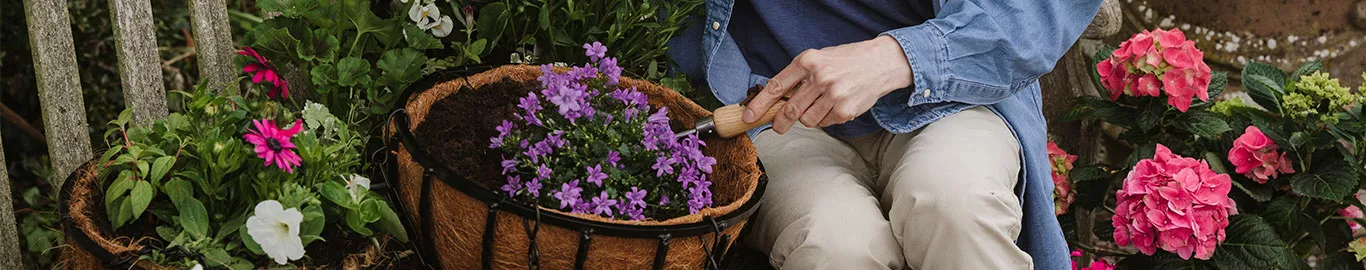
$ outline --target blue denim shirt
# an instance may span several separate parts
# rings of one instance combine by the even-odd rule
[[[870,111],[878,124],[892,133],[908,133],[944,117],[974,106],[986,106],[1004,119],[1019,141],[1022,151],[1022,179],[1015,189],[1024,209],[1023,230],[1016,244],[1030,254],[1037,269],[1068,269],[1071,265],[1068,248],[1054,213],[1050,165],[1046,153],[1046,122],[1041,113],[1042,100],[1037,78],[1052,70],[1057,60],[1069,49],[1092,19],[1099,8],[1101,0],[934,0],[935,17],[922,24],[892,30],[882,33],[896,39],[903,48],[913,73],[913,88],[895,90],[879,99]],[[727,32],[734,4],[733,0],[707,0],[705,18],[698,18],[681,36],[670,41],[670,53],[680,71],[700,87],[709,89],[722,103],[733,104],[743,100],[749,87],[766,83],[767,78],[752,73],[739,48]],[[749,132],[752,137],[760,129]]]

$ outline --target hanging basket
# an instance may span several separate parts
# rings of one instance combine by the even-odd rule
[[[140,237],[136,238],[115,233],[106,214],[104,199],[104,190],[99,181],[99,167],[95,159],[78,168],[67,178],[61,189],[59,211],[62,229],[65,234],[65,246],[60,257],[65,269],[181,269],[176,266],[160,265],[139,257],[158,250],[167,255],[193,259],[204,265],[209,265],[204,256],[178,248],[161,248],[164,244],[159,240],[149,237]],[[325,265],[303,266],[303,268],[327,268],[360,269],[373,264],[379,259],[380,253],[378,247],[368,244],[363,251],[346,255],[342,262],[329,262]]]
[[[430,145],[422,145],[415,134],[439,101],[453,95],[483,95],[491,91],[476,91],[487,85],[503,81],[534,82],[541,72],[537,66],[509,65],[485,71],[473,68],[433,74],[411,86],[399,99],[404,105],[391,115],[388,134],[391,153],[396,156],[398,194],[428,251],[437,261],[434,266],[450,269],[691,269],[714,269],[757,206],[765,181],[754,147],[748,137],[742,136],[730,139],[709,138],[703,152],[718,159],[711,176],[715,207],[703,209],[697,213],[665,220],[629,221],[561,211],[512,200],[496,193],[483,184],[463,178],[462,171],[437,161]],[[635,87],[648,96],[650,105],[667,107],[673,121],[690,126],[696,119],[709,115],[708,111],[667,88],[644,81],[622,77],[621,88]],[[478,156],[459,153],[441,153],[448,155]],[[505,113],[490,109],[489,114]],[[439,138],[443,140],[457,140],[462,138]],[[495,116],[505,118],[512,114]]]

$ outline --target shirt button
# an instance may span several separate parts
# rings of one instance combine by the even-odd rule
[[[930,97],[931,93],[931,90],[927,88],[928,89],[922,89],[923,93],[922,96],[927,98]]]
[[[712,25],[711,25],[713,30],[719,30],[719,29],[721,26],[722,25],[718,22],[720,21],[713,21]]]

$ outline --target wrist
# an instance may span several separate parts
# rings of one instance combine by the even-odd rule
[[[914,75],[904,50],[900,43],[893,37],[885,35],[881,35],[871,41],[878,58],[883,64],[887,87],[884,87],[882,95],[894,90],[909,87],[913,84],[913,77]]]

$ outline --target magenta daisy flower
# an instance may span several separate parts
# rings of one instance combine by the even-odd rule
[[[263,80],[271,83],[274,87],[266,94],[273,99],[280,95],[284,98],[289,98],[289,84],[276,70],[276,68],[270,61],[250,47],[244,47],[236,54],[255,58],[256,62],[247,64],[244,66],[242,71],[252,75],[252,82],[259,85]]]
[[[253,120],[254,130],[248,129],[249,133],[244,135],[245,139],[256,146],[254,150],[260,158],[264,159],[266,166],[277,166],[286,172],[293,173],[293,168],[301,165],[301,158],[293,151],[297,147],[289,140],[302,130],[302,121],[298,120],[290,127],[286,129],[278,128],[272,120],[260,119],[262,120]]]

